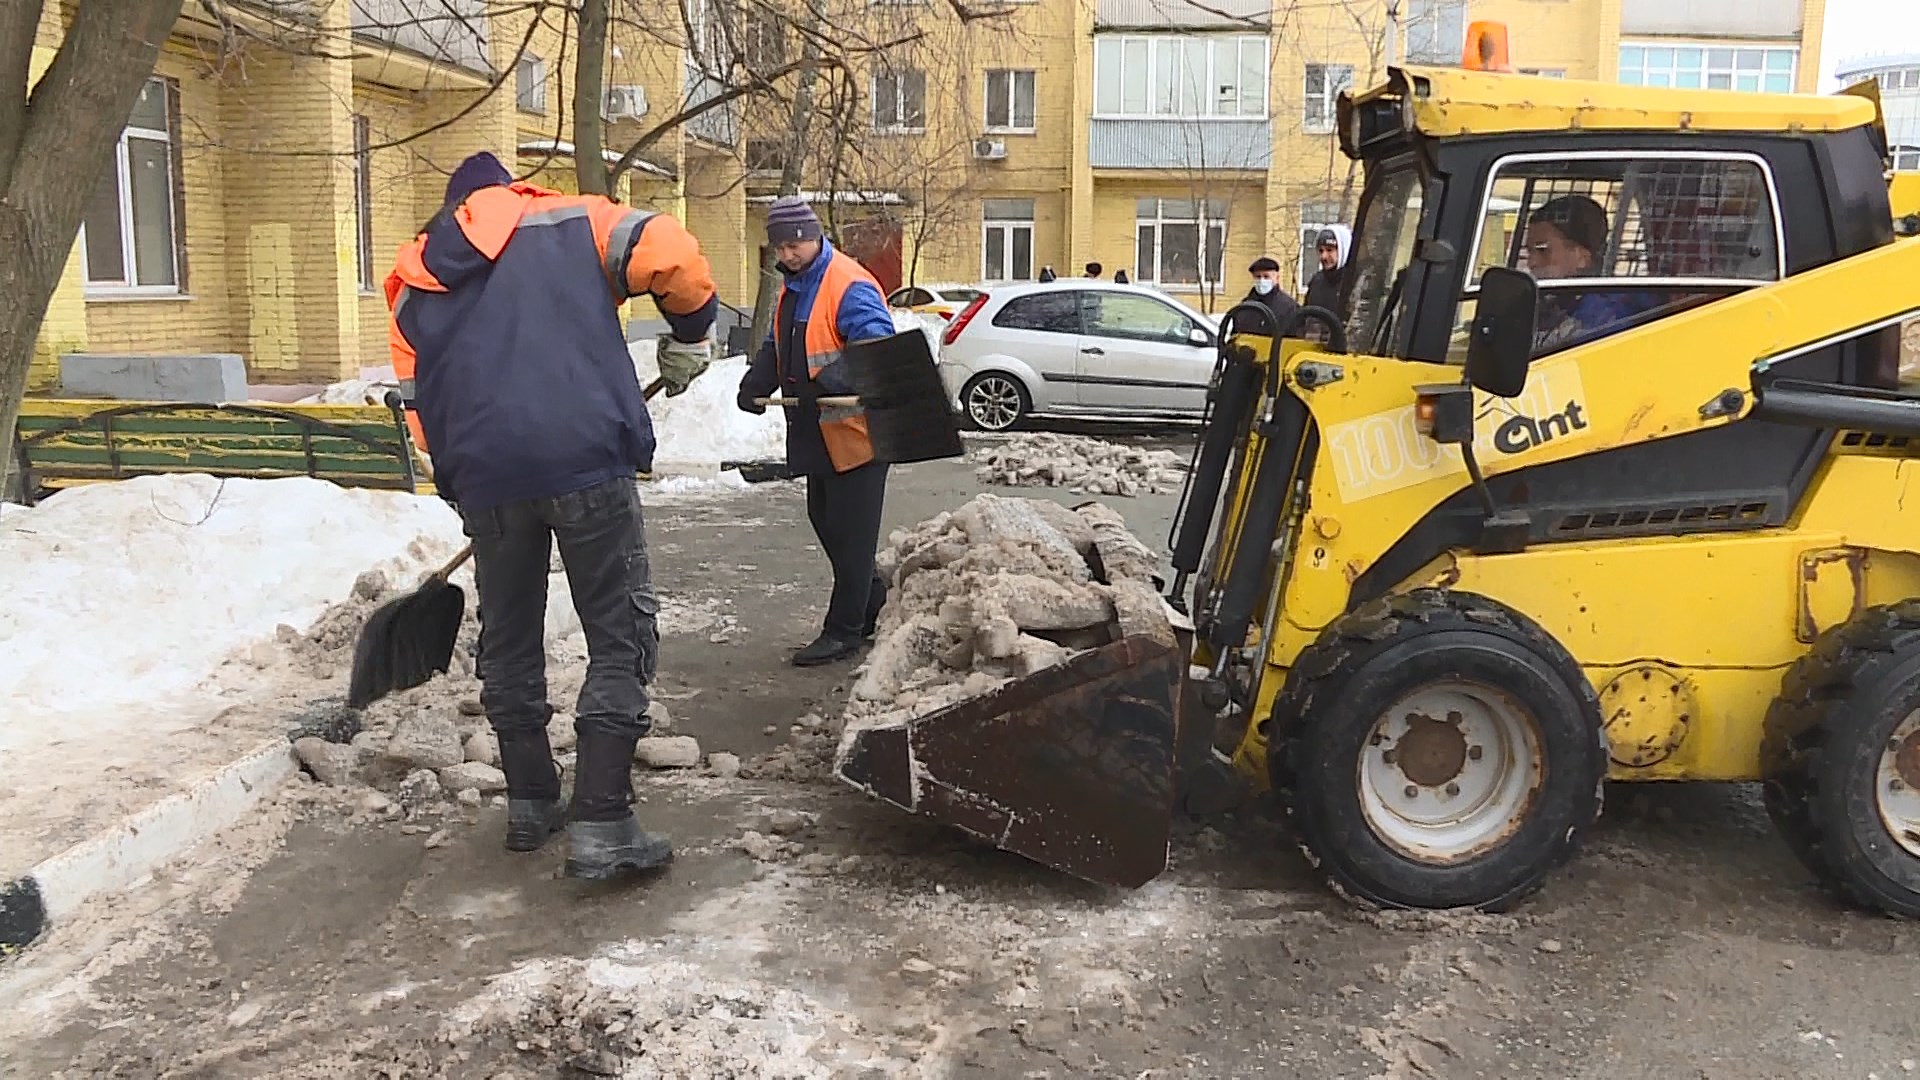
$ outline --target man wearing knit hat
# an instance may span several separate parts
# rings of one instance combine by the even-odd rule
[[[853,655],[872,632],[887,586],[874,570],[888,466],[875,460],[863,408],[819,406],[819,398],[854,394],[839,353],[850,342],[892,336],[896,328],[877,281],[855,259],[833,248],[812,208],[798,196],[782,196],[767,211],[767,236],[784,279],[773,322],[739,388],[738,407],[753,414],[765,411],[754,399],[779,394],[798,403],[787,413],[787,460],[790,468],[806,476],[809,519],[833,570],[832,592],[820,635],[791,657],[797,666],[827,664]]]
[[[668,840],[640,830],[631,808],[630,772],[636,742],[644,733],[659,640],[635,473],[651,468],[655,438],[618,315],[620,303],[651,294],[671,330],[660,340],[659,367],[669,395],[681,393],[707,365],[717,298],[708,263],[695,239],[672,216],[515,182],[494,155],[479,152],[461,163],[449,181],[444,207],[402,251],[386,284],[393,360],[415,436],[432,457],[436,486],[457,507],[473,545],[480,612],[482,703],[498,740],[508,795],[507,848],[534,851],[564,824],[570,837],[566,874],[593,879],[660,866],[672,857]],[[544,635],[550,550],[557,543],[592,660],[577,703],[578,765],[570,815],[560,802],[560,782],[549,741]]]

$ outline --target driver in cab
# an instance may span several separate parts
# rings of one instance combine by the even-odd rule
[[[1525,232],[1526,268],[1539,281],[1607,276],[1601,257],[1607,250],[1609,231],[1606,213],[1595,200],[1577,194],[1550,199],[1531,215]],[[1612,332],[1618,325],[1658,305],[1658,300],[1643,291],[1602,287],[1542,291],[1534,349],[1535,355],[1590,341]]]

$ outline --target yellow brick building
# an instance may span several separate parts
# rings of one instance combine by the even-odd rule
[[[1264,252],[1309,273],[1311,238],[1321,225],[1350,219],[1361,178],[1334,146],[1333,103],[1341,88],[1377,82],[1389,62],[1457,63],[1470,20],[1505,22],[1516,68],[1549,76],[1753,90],[1815,90],[1825,0],[1398,0],[1391,29],[1385,0],[1020,0],[968,8],[998,13],[961,23],[954,5],[913,0],[843,0],[848,65],[822,73],[802,178],[832,228],[889,283],[1031,279],[1048,266],[1068,278],[1092,261],[1216,311],[1246,290],[1245,265]],[[254,383],[312,384],[351,377],[385,363],[385,303],[378,290],[395,251],[438,206],[448,172],[466,153],[488,148],[535,181],[571,190],[574,41],[544,7],[444,0],[461,18],[422,25],[403,0],[315,0],[308,49],[270,47],[287,29],[263,20],[237,36],[188,6],[130,120],[50,308],[36,351],[33,386],[47,388],[67,352],[239,353]],[[747,97],[709,112],[653,145],[617,194],[682,216],[708,250],[723,300],[738,310],[753,306],[765,217],[787,148],[788,106]],[[799,34],[730,0],[704,0],[682,36],[616,23],[604,115],[609,148],[623,149],[654,123],[720,92],[732,57],[768,70],[795,59]],[[34,53],[36,76],[61,40],[55,4]],[[681,4],[660,3],[660,25],[680,26]]]

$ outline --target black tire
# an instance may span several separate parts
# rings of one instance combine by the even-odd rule
[[[1032,410],[1031,397],[1021,379],[1007,372],[990,371],[981,373],[968,380],[962,389],[960,396],[962,422],[971,430],[999,433],[1014,430],[1024,422]],[[1006,401],[1010,391],[1012,416],[1001,423],[996,416],[984,422],[977,413],[975,402],[976,394],[991,394],[997,400]]]
[[[1334,623],[1298,658],[1278,699],[1267,731],[1271,780],[1297,840],[1308,858],[1344,896],[1381,907],[1507,909],[1539,887],[1549,873],[1573,856],[1581,833],[1599,816],[1609,755],[1596,693],[1572,656],[1536,623],[1494,601],[1468,593],[1425,590],[1372,602]],[[1417,857],[1373,828],[1363,803],[1361,775],[1372,747],[1381,745],[1381,761],[1391,766],[1404,738],[1389,745],[1369,741],[1376,724],[1411,693],[1453,692],[1453,686],[1501,700],[1527,728],[1538,752],[1519,768],[1539,770],[1520,801],[1511,831],[1456,857]],[[1463,730],[1451,713],[1446,723]]]
[[[1880,812],[1880,764],[1898,728],[1920,705],[1920,599],[1869,609],[1818,636],[1812,650],[1789,669],[1780,694],[1767,712],[1761,750],[1764,803],[1784,841],[1827,892],[1853,905],[1906,917],[1920,917],[1920,860],[1891,833]]]

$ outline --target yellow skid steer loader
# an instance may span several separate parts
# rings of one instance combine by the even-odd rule
[[[850,735],[839,769],[850,782],[1071,874],[1131,887],[1164,870],[1172,815],[1199,806],[1223,774],[1274,794],[1311,862],[1351,898],[1384,906],[1503,909],[1535,889],[1598,817],[1605,781],[1764,780],[1766,805],[1788,843],[1825,886],[1870,908],[1920,915],[1920,401],[1897,387],[1900,323],[1920,313],[1920,189],[1888,176],[1885,131],[1870,89],[1828,97],[1660,89],[1409,66],[1338,105],[1340,145],[1366,172],[1338,313],[1308,308],[1282,328],[1251,304],[1229,312],[1206,425],[1174,535],[1169,602],[1191,618],[1179,653],[1127,638],[899,729]]]

